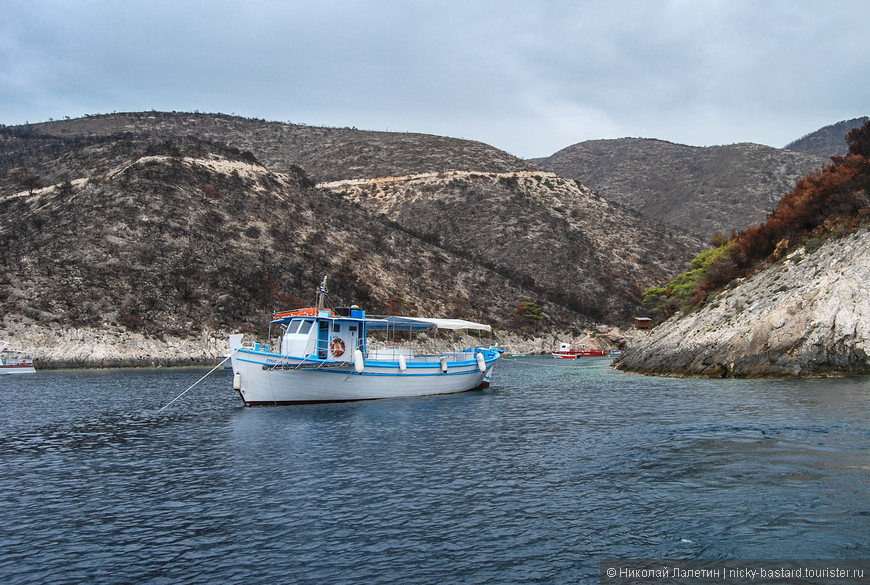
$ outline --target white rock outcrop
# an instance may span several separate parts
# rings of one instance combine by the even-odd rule
[[[104,367],[144,367],[205,365],[221,361],[228,351],[228,338],[224,335],[206,331],[183,338],[169,336],[153,337],[115,327],[98,328],[63,328],[27,322],[6,323],[0,332],[12,348],[26,351],[34,357],[37,369],[53,368]]]
[[[677,315],[643,335],[636,336],[628,351],[616,364],[620,369],[651,374],[730,377],[807,376],[870,371],[870,357],[867,350],[870,338],[870,230],[866,228],[841,239],[831,239],[812,254],[800,249],[736,286],[720,293],[701,309],[686,315]]]

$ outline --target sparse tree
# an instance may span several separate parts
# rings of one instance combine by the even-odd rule
[[[73,192],[73,186],[70,180],[67,179],[61,183],[58,187],[58,191],[61,196],[65,198],[70,196]]]
[[[34,190],[44,187],[44,183],[39,176],[32,173],[30,173],[24,178],[23,182],[25,186],[28,190],[29,195],[32,195]]]

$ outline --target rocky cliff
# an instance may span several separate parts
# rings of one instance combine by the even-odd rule
[[[722,292],[700,310],[684,316],[675,316],[649,332],[639,333],[617,365],[619,369],[652,374],[727,377],[798,376],[870,372],[870,298],[867,294],[867,284],[870,280],[870,230],[864,228],[844,238],[829,240],[817,250],[798,249],[761,272]]]

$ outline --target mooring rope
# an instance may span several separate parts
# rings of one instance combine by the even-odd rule
[[[171,401],[161,408],[159,409],[157,414],[159,414],[168,407],[201,382],[219,368],[221,368],[226,361],[230,359],[237,349],[235,349],[225,358],[218,364],[207,373]]]

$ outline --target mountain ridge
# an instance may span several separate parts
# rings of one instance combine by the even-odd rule
[[[614,140],[591,140],[571,145],[544,159],[533,159],[543,168],[580,181],[612,200],[635,209],[647,216],[684,230],[708,242],[717,233],[725,235],[761,222],[784,194],[793,189],[797,180],[823,167],[828,161],[822,157],[750,143],[705,147],[681,145],[657,139],[641,138],[626,138]]]
[[[421,133],[360,130],[353,128],[331,128],[245,118],[230,115],[176,112],[132,112],[98,115],[70,120],[53,121],[14,127],[38,135],[59,138],[85,138],[96,139],[126,134],[140,134],[146,130],[151,137],[181,138],[195,136],[202,141],[229,144],[238,150],[252,152],[264,164],[274,171],[288,171],[292,165],[303,169],[317,182],[377,176],[405,175],[414,172],[434,172],[454,170],[493,172],[535,169],[534,165],[482,142]],[[418,156],[423,147],[427,153],[425,158]]]
[[[861,127],[869,118],[865,116],[843,121],[823,127],[787,144],[783,149],[826,157],[843,156],[847,153],[848,147],[845,137],[850,130]]]
[[[333,303],[357,303],[376,313],[447,315],[491,322],[517,343],[542,350],[557,337],[599,336],[618,343],[622,333],[604,335],[611,327],[628,327],[640,307],[642,290],[678,275],[704,246],[697,220],[684,227],[657,222],[655,207],[635,209],[638,201],[614,202],[575,178],[546,169],[479,142],[430,135],[321,128],[210,114],[139,112],[0,128],[0,264],[1,333],[27,342],[45,365],[183,365],[219,357],[224,334],[237,330],[262,337],[272,312],[306,304],[323,275],[328,275]],[[757,163],[743,179],[744,183],[764,173],[788,183],[799,171],[781,160],[815,161],[819,158],[746,143],[714,148],[711,162],[683,156],[687,170],[721,165],[723,152],[732,176],[754,157]],[[747,199],[762,201],[754,211],[731,200],[707,213],[743,222],[769,204],[755,189]],[[651,169],[658,151],[697,149],[645,138],[647,160],[634,170]],[[720,198],[713,189],[706,200],[716,203]]]

